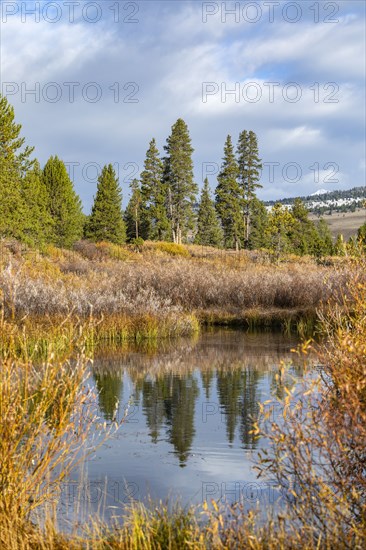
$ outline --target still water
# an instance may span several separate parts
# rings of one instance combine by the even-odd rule
[[[81,474],[72,481],[72,492],[78,490],[84,512],[103,509],[110,518],[120,506],[134,499],[144,501],[148,499],[178,501],[183,504],[198,504],[205,500],[241,501],[248,507],[270,501],[274,498],[269,482],[259,481],[253,468],[258,450],[266,445],[265,440],[256,440],[251,432],[253,419],[258,417],[259,405],[274,396],[281,396],[285,385],[289,386],[301,377],[302,369],[296,362],[296,355],[290,351],[298,345],[297,340],[278,333],[249,334],[241,331],[215,330],[202,334],[194,339],[160,343],[158,350],[107,353],[95,359],[89,382],[97,390],[99,414],[108,424],[126,417],[121,427],[86,463],[82,476],[87,482],[80,483]],[[278,377],[281,360],[290,366],[285,378]],[[64,503],[71,503],[70,485]],[[80,496],[80,487],[83,483],[84,498]]]

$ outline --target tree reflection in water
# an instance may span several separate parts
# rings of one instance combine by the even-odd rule
[[[152,443],[157,444],[162,437],[171,444],[182,468],[187,462],[196,432],[195,425],[201,404],[209,401],[215,405],[226,426],[227,442],[231,445],[238,436],[244,449],[254,449],[257,443],[251,433],[253,419],[258,417],[261,394],[261,382],[264,377],[270,376],[272,392],[281,395],[281,379],[276,375],[281,361],[292,363],[297,358],[289,351],[296,346],[297,342],[277,334],[263,333],[259,335],[236,331],[220,330],[206,333],[195,339],[162,342],[160,348],[140,350],[106,352],[97,357],[93,369],[93,375],[99,394],[100,410],[107,422],[112,420],[119,403],[122,399],[123,377],[127,376],[133,389],[132,394],[135,405],[141,407]],[[294,372],[301,375],[301,367],[294,367]]]

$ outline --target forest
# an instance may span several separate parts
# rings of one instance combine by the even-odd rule
[[[129,201],[126,208],[122,209],[122,191],[112,164],[105,165],[100,174],[90,215],[84,215],[81,201],[68,174],[65,164],[58,156],[51,156],[43,167],[32,155],[34,148],[27,145],[21,134],[21,125],[16,123],[14,110],[5,97],[0,97],[0,122],[2,130],[0,196],[0,235],[5,238],[14,238],[31,246],[41,247],[50,244],[63,248],[71,248],[82,238],[93,242],[140,245],[145,241],[161,241],[179,244],[188,243],[227,249],[245,250],[266,249],[278,255],[287,253],[320,257],[331,255],[345,255],[364,243],[365,228],[360,229],[359,238],[344,244],[341,234],[334,244],[326,222],[322,219],[315,223],[311,221],[304,203],[298,198],[290,210],[277,202],[269,212],[256,193],[261,186],[260,181],[261,162],[257,137],[254,131],[242,130],[236,148],[229,134],[226,139],[221,167],[213,194],[207,177],[198,198],[198,186],[194,179],[192,155],[193,149],[187,124],[179,118],[172,128],[161,156],[154,138],[150,141],[140,178],[131,181]]]

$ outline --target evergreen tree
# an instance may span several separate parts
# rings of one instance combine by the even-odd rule
[[[92,208],[91,214],[85,232],[85,236],[90,239],[96,241],[108,241],[117,244],[123,244],[126,239],[126,230],[122,212],[122,192],[117,179],[113,166],[110,164],[103,167],[102,171],[98,179],[97,191]]]
[[[259,182],[262,165],[258,150],[257,135],[252,131],[248,132],[245,130],[240,133],[237,151],[238,157],[238,165],[239,169],[238,174],[239,183],[242,195],[243,201],[244,233],[244,239],[245,247],[248,248],[250,235],[251,207],[252,203],[256,197],[256,189],[263,187]]]
[[[216,207],[223,228],[225,247],[235,246],[239,250],[240,236],[243,232],[242,208],[241,191],[238,182],[238,177],[239,169],[235,157],[231,138],[228,134],[225,144],[223,161],[220,172],[218,176],[218,184],[215,191]]]
[[[1,131],[0,148],[0,158],[9,165],[11,164],[16,170],[19,176],[23,176],[33,166],[34,161],[29,158],[35,147],[24,146],[25,138],[20,138],[21,124],[15,124],[15,116],[13,107],[8,102],[7,98],[0,95],[0,127]]]
[[[158,376],[153,378],[145,377],[142,383],[142,390],[143,396],[142,401],[144,413],[152,441],[157,442],[160,430],[165,426],[167,427],[167,434],[170,442],[174,447],[174,452],[178,457],[180,462],[180,466],[184,467],[188,458],[195,432],[194,424],[195,416],[195,404],[198,394],[198,388],[197,381],[191,374],[185,379],[169,374],[165,376]]]
[[[223,238],[222,230],[216,212],[214,203],[211,196],[208,179],[206,177],[201,195],[198,214],[197,227],[197,233],[195,239],[196,244],[219,247],[222,246]]]
[[[8,103],[7,98],[0,95],[0,236],[14,237],[20,239],[24,239],[24,229],[27,224],[27,210],[21,190],[21,179],[31,167],[33,163],[29,158],[34,148],[24,147],[25,138],[20,138],[21,125],[15,123],[15,116],[13,107]]]
[[[124,217],[125,222],[126,226],[127,238],[128,242],[141,237],[140,227],[141,225],[141,220],[142,200],[140,187],[138,179],[133,179],[133,180],[130,186],[132,192],[131,197],[127,206]]]
[[[0,157],[0,237],[13,237],[19,239],[24,239],[24,233],[26,210],[23,198],[21,192],[21,188],[19,176],[13,164],[7,162],[5,158]]]
[[[260,413],[260,408],[259,403],[260,397],[260,381],[262,376],[259,370],[255,369],[245,369],[242,375],[243,377],[243,387],[240,405],[240,434],[242,443],[245,448],[255,449],[258,444],[258,439],[253,432],[253,422],[258,420]]]
[[[167,386],[167,382],[166,377],[144,377],[142,381],[142,409],[146,418],[146,422],[152,442],[157,443],[159,439],[160,431],[162,430],[166,416],[166,404],[170,397],[169,389]]]
[[[263,202],[256,197],[254,197],[250,205],[250,212],[251,228],[249,238],[249,248],[253,250],[263,248],[268,248],[269,244],[268,239],[268,213],[265,206]]]
[[[159,240],[163,240],[169,238],[169,234],[170,226],[167,214],[166,203],[166,187],[163,182],[163,164],[160,158],[155,139],[152,139],[146,154],[146,158],[144,164],[144,169],[141,174],[141,196],[142,200],[141,215],[141,235],[144,239]]]
[[[171,375],[169,396],[166,400],[167,422],[168,430],[167,430],[170,443],[174,446],[174,453],[178,458],[180,463],[180,467],[184,467],[188,459],[195,433],[194,420],[195,422],[195,406],[197,397],[199,392],[197,382],[194,375],[190,374],[185,378]]]
[[[93,376],[98,394],[98,401],[100,410],[107,422],[111,422],[115,420],[118,410],[119,404],[123,394],[123,376],[118,372],[106,370],[107,371],[101,373],[97,372],[93,372]]]
[[[290,235],[293,252],[300,255],[311,254],[314,252],[314,247],[317,241],[317,232],[314,223],[309,218],[309,212],[302,200],[298,198],[296,198],[291,212],[294,219],[294,221]]]
[[[217,371],[216,380],[218,396],[221,410],[223,411],[226,424],[226,433],[229,444],[233,444],[240,413],[240,408],[238,404],[242,390],[242,369],[232,369],[228,370],[224,368],[219,368]]]
[[[173,242],[180,243],[187,238],[188,231],[193,228],[194,222],[194,212],[193,208],[197,191],[197,186],[194,181],[192,155],[193,151],[187,125],[181,118],[172,127],[171,135],[168,137],[166,146],[164,147],[166,154],[164,161],[164,183],[166,187],[167,193],[168,216],[170,220]]]
[[[279,203],[276,203],[273,207],[269,215],[268,222],[268,234],[270,247],[278,260],[282,253],[287,253],[292,252],[291,234],[296,223],[295,219],[290,211]]]
[[[44,167],[42,175],[42,179],[48,194],[48,200],[49,210],[53,223],[53,230],[52,241],[58,246],[67,248],[72,246],[74,242],[82,237],[83,231],[84,218],[80,199],[76,193],[72,182],[69,177],[64,163],[56,156],[51,156]]]
[[[32,244],[41,245],[52,240],[53,230],[53,220],[49,211],[49,199],[46,187],[42,177],[42,171],[37,160],[32,169],[27,172],[22,181],[22,194],[27,210],[27,223],[24,229],[24,234],[27,241]]]
[[[328,225],[325,220],[321,218],[316,226],[318,238],[315,247],[314,254],[319,257],[323,256],[332,255],[334,251],[332,236]]]

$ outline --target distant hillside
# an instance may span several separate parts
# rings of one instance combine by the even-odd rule
[[[363,207],[366,200],[366,186],[361,186],[346,190],[340,190],[328,192],[322,189],[311,195],[307,196],[289,198],[273,201],[266,201],[265,204],[269,208],[279,201],[282,205],[292,206],[296,198],[300,198],[306,205],[310,212],[318,216],[320,215],[337,213],[354,212],[359,208]]]
[[[325,214],[323,219],[327,222],[333,237],[335,239],[338,234],[342,234],[345,240],[348,240],[351,236],[355,236],[360,226],[366,223],[366,208],[358,209],[354,212],[342,212],[344,213],[334,212],[331,214]],[[319,218],[316,214],[311,214],[309,218],[316,222]]]

